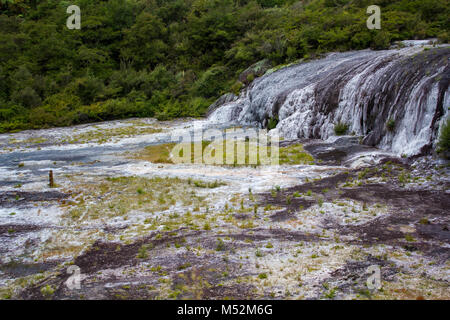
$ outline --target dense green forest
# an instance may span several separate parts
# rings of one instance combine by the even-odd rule
[[[394,40],[436,37],[448,43],[450,8],[449,0],[227,0],[75,0],[71,1],[49,0],[0,0],[0,132],[55,126],[61,126],[128,117],[156,117],[160,119],[188,116],[201,116],[215,99],[225,92],[237,92],[255,77],[251,74],[239,81],[239,75],[252,64],[265,59],[273,66],[314,58],[322,53],[335,50],[341,51],[366,48],[385,49]],[[367,7],[374,4],[381,6],[382,30],[367,30]],[[66,27],[67,7],[74,4],[81,8],[81,30],[70,30]]]

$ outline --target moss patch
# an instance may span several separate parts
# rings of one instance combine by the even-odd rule
[[[234,148],[234,162],[230,164],[227,160],[229,156],[227,148],[227,140],[217,141],[212,143],[208,141],[202,141],[202,156],[200,159],[199,155],[194,154],[194,143],[191,143],[191,163],[205,163],[204,158],[205,152],[211,152],[212,156],[215,156],[215,151],[219,147],[223,148],[223,163],[227,165],[238,166],[261,166],[261,160],[259,154],[260,147],[256,142],[250,141],[245,141],[245,150],[238,150],[238,148]],[[133,158],[148,161],[154,163],[161,163],[174,164],[172,151],[176,144],[174,143],[168,143],[166,144],[154,145],[146,147],[146,148],[137,154],[131,155]],[[303,145],[299,144],[296,144],[285,147],[279,147],[279,162],[281,165],[285,164],[290,165],[305,164],[309,165],[314,164],[314,158],[307,152],[303,149]],[[257,151],[256,163],[253,163],[250,151]],[[244,159],[244,164],[238,164],[237,158]],[[271,151],[268,147],[268,156],[271,157]],[[182,150],[179,155],[182,156]]]
[[[295,144],[287,147],[284,147],[280,148],[280,164],[287,164],[291,165],[302,164],[314,164],[314,158],[308,153],[303,149],[303,145],[299,144]]]

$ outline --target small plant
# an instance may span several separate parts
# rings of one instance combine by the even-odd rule
[[[139,248],[137,258],[140,259],[144,259],[148,258],[148,250],[152,247],[149,245],[143,245]]]
[[[437,145],[438,147],[437,153],[443,153],[447,158],[449,157],[450,147],[450,118],[448,119],[447,119],[445,124],[442,126],[438,143]]]
[[[395,129],[395,119],[394,121],[391,117],[387,122],[386,124],[386,128],[389,132],[393,132]]]
[[[322,208],[324,200],[323,199],[321,196],[318,200],[318,204],[320,208],[321,206]]]
[[[268,277],[266,273],[262,273],[258,275],[258,278],[261,279],[267,279],[267,277]]]
[[[339,122],[337,123],[336,123],[334,127],[334,131],[337,136],[341,136],[346,134],[349,128],[349,125],[345,123]]]
[[[271,193],[272,197],[276,197],[279,192],[280,192],[281,188],[280,186],[274,186],[271,191]]]
[[[323,295],[326,297],[324,298],[331,299],[335,298],[336,294],[336,288],[332,288],[334,289],[331,289]]]
[[[183,264],[179,266],[178,265],[178,270],[183,270],[188,268],[191,267],[191,263],[187,262]]]
[[[55,291],[53,287],[49,285],[44,286],[46,287],[42,287],[40,291],[42,295],[46,298],[48,298],[52,297]]]
[[[240,95],[239,94],[243,86],[243,83],[239,81],[238,81],[234,83],[230,90],[236,95]]]
[[[398,181],[402,184],[409,183],[411,178],[412,177],[408,174],[404,172],[402,172],[398,177]]]
[[[288,195],[286,198],[286,202],[288,206],[289,205],[292,203],[292,196]]]
[[[12,296],[11,292],[5,292],[7,293],[2,293],[1,297],[0,295],[0,300],[8,300],[12,298]]]
[[[274,117],[276,118],[271,118],[268,120],[267,129],[270,130],[275,129],[279,121],[278,118]]]
[[[370,291],[367,289],[360,289],[359,292],[359,294],[368,298],[369,299],[371,299],[372,295]]]
[[[219,238],[217,242],[216,249],[216,251],[224,251],[226,248],[224,243],[222,239]]]
[[[365,178],[369,172],[369,171],[366,167],[366,169],[358,173],[358,179],[361,180]]]
[[[170,299],[177,299],[177,298],[181,293],[181,292],[177,290],[172,292],[168,295],[169,300]]]

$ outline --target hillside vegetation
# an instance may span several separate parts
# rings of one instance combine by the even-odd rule
[[[52,0],[0,0],[0,132],[55,126],[60,126],[130,117],[156,117],[161,120],[189,116],[202,116],[211,102],[225,92],[237,92],[255,77],[252,73],[238,82],[239,75],[252,64],[265,59],[272,66],[313,58],[322,53],[336,50],[341,51],[367,48],[384,49],[394,40],[436,38],[448,43],[450,5],[448,0],[312,0],[306,1],[284,0],[93,0],[62,1]],[[382,30],[368,30],[366,8],[373,4],[381,6]],[[81,9],[81,30],[70,30],[66,27],[67,7],[76,3]]]

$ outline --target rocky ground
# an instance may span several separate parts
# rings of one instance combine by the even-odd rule
[[[0,275],[0,296],[4,299],[281,299],[449,299],[450,238],[448,209],[450,205],[449,176],[450,168],[447,162],[429,157],[408,159],[360,145],[357,137],[343,137],[327,141],[309,140],[281,141],[282,149],[302,145],[315,161],[277,166],[217,166],[153,163],[136,156],[147,146],[172,142],[170,132],[192,130],[195,124],[206,124],[205,120],[182,120],[166,122],[144,119],[111,122],[60,129],[52,129],[0,135]],[[381,289],[368,289],[369,266],[379,266]],[[80,271],[80,288],[69,288],[67,281],[73,280],[72,270]],[[48,185],[48,171],[53,170],[56,185],[51,189]]]

